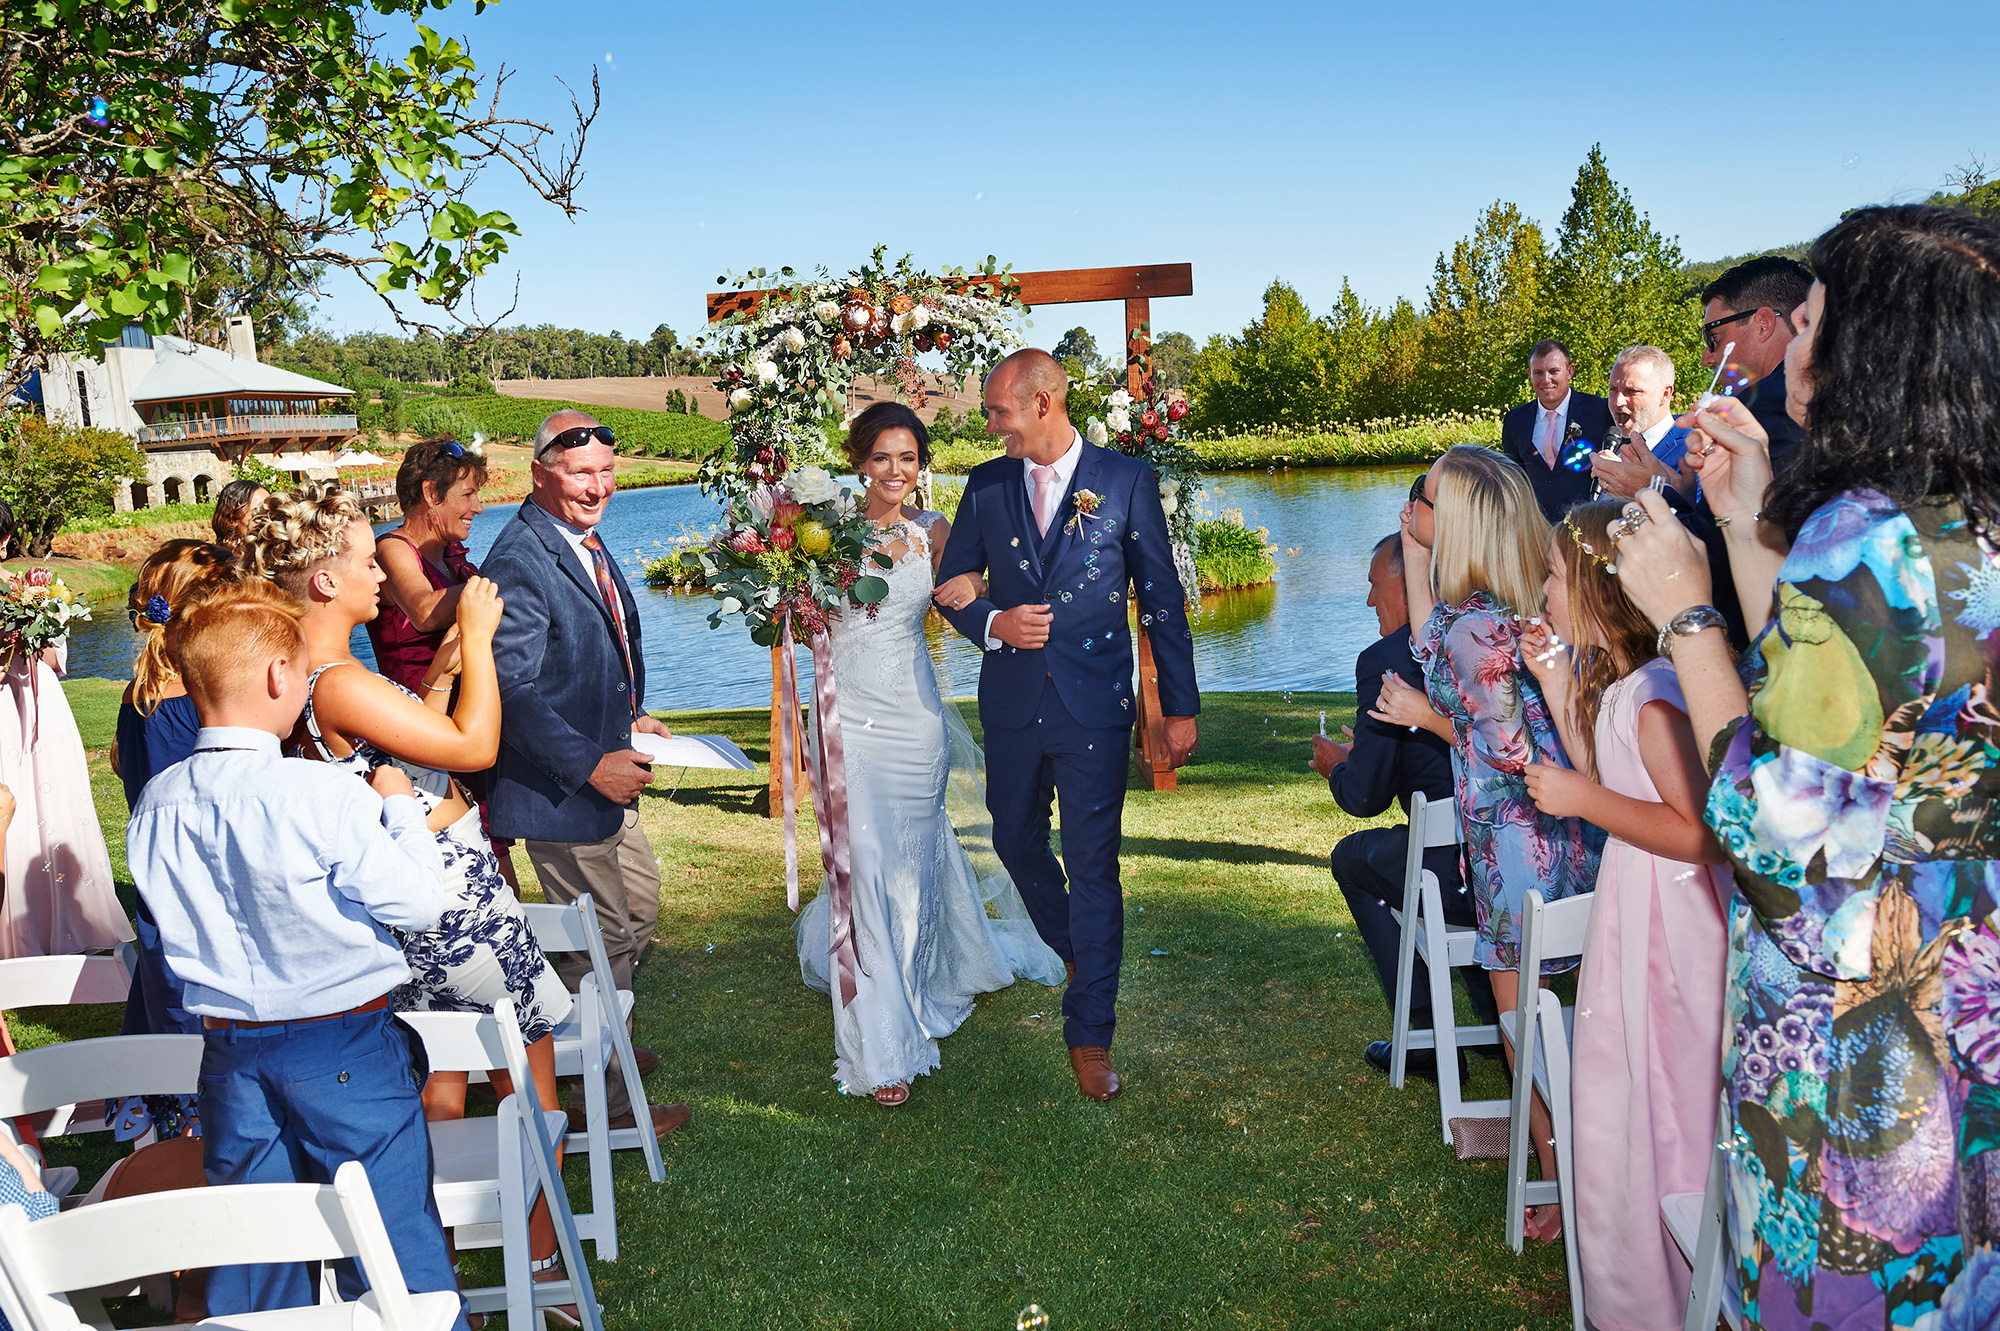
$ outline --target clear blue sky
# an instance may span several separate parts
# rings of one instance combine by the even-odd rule
[[[1155,328],[1230,333],[1255,316],[1265,284],[1282,275],[1320,311],[1347,277],[1371,304],[1422,298],[1435,260],[1495,198],[1514,202],[1552,234],[1589,145],[1602,142],[1615,178],[1692,259],[1806,239],[1854,204],[1922,199],[1974,151],[2000,162],[2000,6],[1987,3],[1486,4],[908,5],[611,3],[607,0],[505,0],[477,17],[467,2],[430,17],[441,30],[468,36],[482,68],[508,63],[511,109],[549,115],[560,107],[556,75],[584,86],[597,65],[605,102],[587,149],[583,215],[572,224],[493,173],[473,201],[510,210],[524,229],[507,275],[487,283],[481,305],[499,309],[519,271],[518,320],[645,336],[659,323],[698,332],[704,294],[723,271],[855,266],[878,241],[932,268],[995,256],[1022,269],[1191,261],[1196,295],[1155,304]],[[336,277],[319,317],[337,331],[386,325],[370,295]],[[1049,307],[1030,335],[1045,346],[1076,321],[1117,345],[1116,306]]]

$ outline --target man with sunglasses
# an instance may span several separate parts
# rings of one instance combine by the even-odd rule
[[[502,702],[501,739],[490,806],[493,835],[522,840],[549,902],[563,904],[591,894],[618,989],[630,990],[634,967],[655,933],[661,887],[657,859],[638,820],[635,801],[652,774],[646,757],[630,745],[634,732],[667,735],[669,730],[640,706],[646,677],[636,601],[596,532],[615,487],[613,432],[581,411],[561,411],[544,420],[534,440],[530,495],[497,538],[482,569],[499,587],[507,610],[493,644]],[[621,1074],[607,1078],[607,1104],[613,1128],[633,1127],[635,1115]],[[557,972],[573,992],[591,968],[587,953],[566,953],[554,959]],[[685,1105],[652,1105],[652,1129],[662,1136],[688,1120]],[[650,1050],[634,1050],[642,1077],[658,1063]],[[570,1110],[573,1130],[584,1130],[582,1105],[573,1095]]]
[[[1589,497],[1592,486],[1588,450],[1577,454],[1581,467],[1569,465],[1570,427],[1577,427],[1579,440],[1593,450],[1613,423],[1606,398],[1571,390],[1575,367],[1568,348],[1558,340],[1546,339],[1534,345],[1527,365],[1535,399],[1509,410],[1502,420],[1502,451],[1524,469],[1531,483],[1539,506],[1549,522],[1557,522],[1571,505]]]

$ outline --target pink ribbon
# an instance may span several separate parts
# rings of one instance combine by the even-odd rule
[[[788,907],[795,915],[800,908],[797,835],[797,795],[795,784],[798,759],[794,744],[794,730],[798,720],[797,709],[798,690],[795,646],[788,614],[781,625],[780,654],[780,683],[781,705],[788,709],[779,723],[782,796]]]
[[[829,897],[829,954],[834,958],[841,1006],[853,1002],[861,969],[854,930],[847,798],[844,757],[829,638],[823,629],[815,633],[809,646],[814,656],[814,685],[819,778],[812,789]],[[780,725],[788,904],[795,913],[799,906],[795,768],[791,716]],[[796,648],[788,615],[780,631],[780,687],[786,707],[796,708],[797,686]]]

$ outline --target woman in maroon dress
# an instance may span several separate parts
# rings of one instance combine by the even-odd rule
[[[415,443],[404,453],[395,486],[404,517],[399,527],[378,537],[377,559],[387,576],[380,593],[380,614],[366,626],[380,673],[422,695],[424,678],[454,624],[461,586],[478,571],[466,555],[471,522],[484,510],[477,495],[487,476],[486,463],[478,453],[449,437],[436,437]]]

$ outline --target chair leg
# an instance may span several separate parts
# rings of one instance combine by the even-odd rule
[[[601,1025],[586,1045],[585,1065],[586,1118],[589,1138],[588,1161],[591,1184],[592,1228],[595,1254],[599,1261],[616,1261],[619,1253],[615,1197],[613,1184],[607,1092],[607,1069],[610,1043]],[[642,1130],[651,1131],[651,1124],[639,1124]]]
[[[1690,1295],[1684,1322],[1684,1331],[1713,1331],[1721,1314],[1724,1281],[1723,1254],[1727,1213],[1727,1155],[1723,1148],[1728,1145],[1729,1117],[1725,1098],[1719,1109],[1716,1137],[1717,1149],[1711,1153],[1709,1174],[1704,1197],[1695,1252],[1693,1256]]]
[[[500,1189],[502,1250],[508,1327],[531,1331],[544,1331],[546,1324],[541,1312],[535,1307],[531,1252],[528,1240],[528,1221],[534,1198],[539,1192],[539,1182],[526,1176],[529,1166],[516,1145],[523,1130],[519,1116],[520,1100],[511,1095],[500,1109]]]
[[[1440,912],[1433,912],[1426,901],[1421,923],[1425,934],[1425,950],[1432,1006],[1432,1030],[1438,1080],[1442,1137],[1447,1146],[1452,1143],[1450,1120],[1461,1116],[1464,1105],[1463,1093],[1458,1068],[1457,1022],[1451,989],[1448,936]]]
[[[1546,989],[1540,998],[1541,1037],[1549,1083],[1549,1108],[1558,1174],[1558,1193],[1563,1211],[1563,1235],[1573,1322],[1576,1331],[1588,1331],[1583,1273],[1580,1262],[1572,1148],[1571,1075],[1568,1044],[1559,1000]]]
[[[1392,1088],[1401,1089],[1405,1081],[1409,1040],[1417,918],[1417,911],[1405,908],[1401,922],[1395,992],[1392,1008],[1392,1041],[1389,1077]]]

